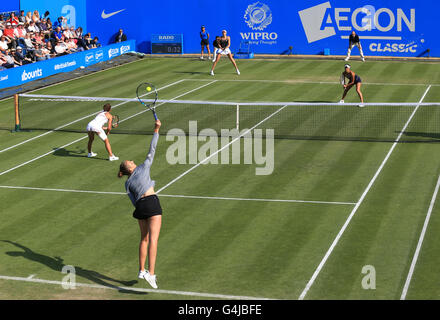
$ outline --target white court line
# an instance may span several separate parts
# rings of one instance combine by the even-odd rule
[[[85,116],[68,123],[60,126],[54,129],[34,137],[21,142],[12,146],[6,148],[2,150],[0,150],[0,153],[4,152],[19,146],[37,139],[54,132],[63,128],[70,125],[83,120],[96,114],[102,111],[98,111]],[[177,84],[186,80],[182,79],[167,85],[156,90],[159,91],[169,87]],[[119,103],[112,107],[112,109],[125,104],[129,102],[128,100],[127,102],[123,102]]]
[[[276,114],[283,110],[286,106],[287,105],[285,105],[274,112],[251,128],[242,133],[234,139],[229,143],[224,146],[201,161],[174,179],[164,186],[159,189],[156,193],[159,193],[180,179],[184,176],[192,171],[212,157],[231,145],[233,143],[239,139],[243,136],[250,132],[255,128],[272,117]]]
[[[179,195],[161,194],[161,197],[182,198],[196,199],[219,200],[246,201],[276,202],[297,203],[323,204],[340,205],[354,205],[357,203],[347,202],[318,201],[308,200],[301,200],[279,199],[248,198],[227,197],[205,196],[183,195]],[[64,192],[79,193],[98,194],[117,195],[126,195],[126,193],[122,192],[94,191],[90,190],[60,189],[56,188],[25,187],[19,186],[8,186],[0,185],[0,188],[7,189],[17,189],[26,190],[47,191]]]
[[[85,136],[67,144],[53,150],[37,157],[23,163],[0,173],[0,176],[7,173],[12,171],[25,165],[35,161],[43,157],[53,153],[59,150],[71,145],[84,139],[88,138],[87,134],[86,136]],[[193,92],[209,85],[216,82],[216,80],[211,81],[213,82],[208,83],[179,95],[172,99],[170,100],[174,100],[179,98],[180,97]],[[143,113],[150,111],[149,109],[146,109],[142,111],[120,121],[120,123],[121,123]],[[161,105],[160,103],[156,108]]]
[[[400,300],[405,300],[412,278],[418,258],[422,245],[424,238],[429,222],[431,215],[436,199],[439,190],[440,184],[440,176],[439,176],[430,204],[425,220],[417,245],[407,277],[401,296]]]
[[[219,79],[216,81],[223,82],[252,82],[275,83],[298,84],[336,84],[340,85],[340,82],[334,81],[336,82],[328,81],[318,81],[296,80],[274,80],[252,79]],[[386,86],[386,85],[399,86],[425,86],[429,84],[417,83],[391,83],[363,82],[364,84]],[[190,79],[186,78],[185,81],[211,81],[208,79]],[[430,86],[440,86],[440,84],[430,84]]]
[[[104,285],[92,284],[80,283],[76,282],[74,286],[79,287],[94,288],[99,289],[120,290],[136,292],[152,293],[161,294],[177,295],[209,298],[241,300],[271,300],[273,299],[260,297],[243,296],[229,295],[208,293],[194,292],[184,291],[168,290],[154,289],[150,289],[127,287],[121,287],[114,285],[110,285],[106,286]],[[64,282],[60,281],[49,280],[34,278],[29,278],[0,275],[0,279],[5,280],[14,281],[18,281],[36,283],[56,285],[62,286]]]
[[[368,193],[379,175],[393,152],[395,148],[398,144],[398,142],[411,121],[420,106],[418,104],[412,113],[398,136],[384,159],[376,172],[353,209],[349,216],[342,227],[328,250],[316,269],[311,278],[304,289],[299,297],[299,300],[303,300],[319,274],[326,262],[336,246],[350,222],[362,203]],[[431,87],[431,85],[429,85],[419,102],[421,104]]]

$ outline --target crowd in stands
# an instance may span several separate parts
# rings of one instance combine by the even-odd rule
[[[83,29],[80,27],[76,28],[68,25],[66,17],[58,17],[55,22],[51,21],[49,12],[47,10],[41,17],[38,11],[28,12],[21,11],[17,17],[14,11],[5,16],[0,13],[0,70],[7,69],[72,53],[96,48],[101,46],[98,37],[92,38],[90,33],[83,34]]]

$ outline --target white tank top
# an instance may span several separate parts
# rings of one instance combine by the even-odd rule
[[[104,126],[108,121],[108,120],[106,116],[106,112],[105,111],[98,113],[94,120],[92,120],[91,125],[95,126],[93,127],[98,127],[100,128]]]

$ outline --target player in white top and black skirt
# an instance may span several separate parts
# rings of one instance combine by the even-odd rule
[[[214,76],[214,70],[216,66],[217,63],[222,55],[227,55],[230,60],[234,66],[238,75],[240,75],[240,72],[235,61],[232,56],[230,48],[229,48],[231,43],[230,36],[227,36],[227,34],[226,30],[222,30],[222,35],[219,40],[218,42],[219,42],[220,49],[217,50],[217,56],[213,64],[210,74]]]
[[[112,127],[112,116],[110,113],[111,105],[107,103],[103,107],[103,111],[99,113],[93,120],[88,123],[87,128],[88,138],[89,136],[88,145],[88,158],[94,157],[98,154],[92,152],[92,146],[94,139],[94,135],[97,134],[101,139],[104,143],[107,151],[109,155],[109,160],[112,161],[119,160],[119,158],[114,155],[111,148],[107,135],[109,134]],[[108,121],[108,125],[106,128],[105,125]]]
[[[354,46],[356,46],[359,48],[360,54],[362,61],[366,61],[365,60],[361,44],[360,45],[360,40],[358,35],[357,35],[354,30],[350,35],[349,38],[349,45],[348,49],[347,56],[344,61],[348,61],[350,59],[351,51]]]

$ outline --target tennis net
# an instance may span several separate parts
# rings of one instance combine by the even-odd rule
[[[161,131],[165,133],[172,129],[178,129],[185,134],[193,134],[195,127],[199,136],[216,134],[220,135],[222,129],[237,129],[241,131],[252,127],[259,123],[257,129],[273,129],[275,138],[282,139],[344,140],[355,141],[389,141],[412,142],[440,142],[440,103],[366,103],[360,108],[358,103],[286,102],[241,102],[219,101],[165,100],[156,100],[156,111],[163,124]],[[20,130],[45,130],[79,132],[85,132],[87,124],[102,110],[102,105],[109,102],[112,106],[111,113],[120,116],[120,125],[112,130],[112,134],[152,134],[153,118],[151,113],[141,105],[137,99],[122,98],[22,94],[18,96],[17,111]],[[151,102],[147,95],[145,102]]]

